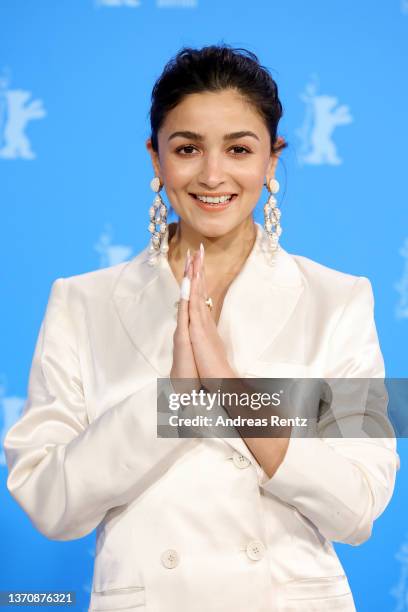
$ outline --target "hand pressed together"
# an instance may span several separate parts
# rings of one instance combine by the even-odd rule
[[[177,326],[174,334],[173,357],[173,363],[170,375],[173,385],[177,392],[190,393],[194,389],[198,391],[204,379],[206,390],[213,392],[217,391],[221,379],[239,378],[228,361],[225,347],[217,329],[216,323],[209,308],[205,302],[208,297],[206,285],[203,248],[191,257],[187,256],[184,275],[189,279],[189,299],[185,296],[180,298],[178,310]],[[288,448],[290,437],[290,428],[278,437],[264,438],[246,437],[241,427],[237,427],[237,431],[264,470],[268,477],[272,477],[284,459]]]
[[[180,298],[178,309],[177,326],[174,334],[173,363],[170,375],[172,379],[182,378],[211,379],[230,378],[237,377],[228,361],[224,344],[218,332],[216,324],[209,308],[205,302],[207,296],[203,249],[186,258],[185,275],[190,281],[190,292],[189,299]]]

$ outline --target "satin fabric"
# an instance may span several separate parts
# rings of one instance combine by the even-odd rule
[[[8,489],[41,533],[54,540],[79,539],[97,528],[97,543],[90,610],[144,610],[153,612],[267,612],[355,610],[347,579],[331,541],[357,545],[369,539],[374,520],[384,511],[392,495],[398,462],[394,437],[329,438],[322,423],[318,439],[291,438],[285,459],[273,477],[269,479],[241,438],[201,439],[165,439],[156,437],[156,380],[170,374],[179,288],[166,259],[156,267],[149,266],[147,248],[129,262],[68,278],[58,278],[53,284],[35,350],[30,374],[28,399],[21,419],[9,430],[4,443],[9,470]],[[241,377],[383,377],[385,373],[373,315],[373,296],[369,279],[339,272],[281,249],[273,267],[263,249],[263,228],[257,224],[257,239],[247,261],[226,294],[218,326],[231,365]],[[377,429],[390,432],[385,412],[374,415]],[[356,405],[342,416],[344,425],[360,411]]]

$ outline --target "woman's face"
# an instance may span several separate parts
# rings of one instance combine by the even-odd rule
[[[218,92],[209,92],[187,95],[167,116],[158,134],[158,155],[152,150],[150,139],[145,143],[151,155],[156,175],[160,177],[172,207],[184,222],[203,236],[216,237],[224,235],[238,227],[251,213],[259,199],[265,179],[273,177],[278,157],[270,153],[270,135],[262,119],[255,109],[248,104],[237,91],[229,89]],[[230,200],[222,203],[201,201],[197,196],[206,197],[232,196]]]

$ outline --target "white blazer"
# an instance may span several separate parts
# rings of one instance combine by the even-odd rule
[[[147,265],[147,248],[129,262],[68,278],[58,278],[53,285],[34,354],[29,383],[29,394],[22,418],[9,430],[4,444],[9,468],[8,488],[41,533],[54,540],[77,539],[97,528],[97,542],[90,610],[133,610],[151,612],[267,612],[355,610],[348,583],[331,541],[358,545],[370,537],[373,522],[382,512],[392,496],[398,460],[394,438],[324,438],[291,438],[284,461],[270,480],[241,438],[157,439],[156,379],[170,374],[179,287],[166,259],[155,267]],[[336,271],[281,249],[275,266],[271,268],[262,249],[263,228],[257,223],[257,239],[247,261],[227,292],[218,327],[232,366],[241,377],[384,377],[384,367],[373,316],[373,296],[369,280]],[[385,415],[377,415],[377,426],[389,431]]]

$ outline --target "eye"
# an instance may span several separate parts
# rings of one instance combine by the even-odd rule
[[[242,152],[249,153],[251,153],[251,151],[245,147],[237,145],[231,148],[233,149],[237,149],[241,150],[241,153],[239,154],[242,154]]]
[[[177,149],[176,150],[177,153],[179,153],[183,150],[190,149],[194,149],[196,148],[192,145],[185,145],[181,147],[180,147]],[[191,151],[186,152],[188,153],[181,154],[184,155],[190,155],[191,153]]]
[[[176,153],[180,153],[182,155],[191,155],[193,152],[193,150],[197,150],[195,146],[193,145],[185,145],[176,149]],[[231,150],[235,150],[237,151],[235,155],[233,156],[241,156],[246,154],[250,154],[251,152],[249,149],[243,146],[236,145],[236,146],[231,147],[230,151]],[[184,151],[184,153],[180,152]]]

